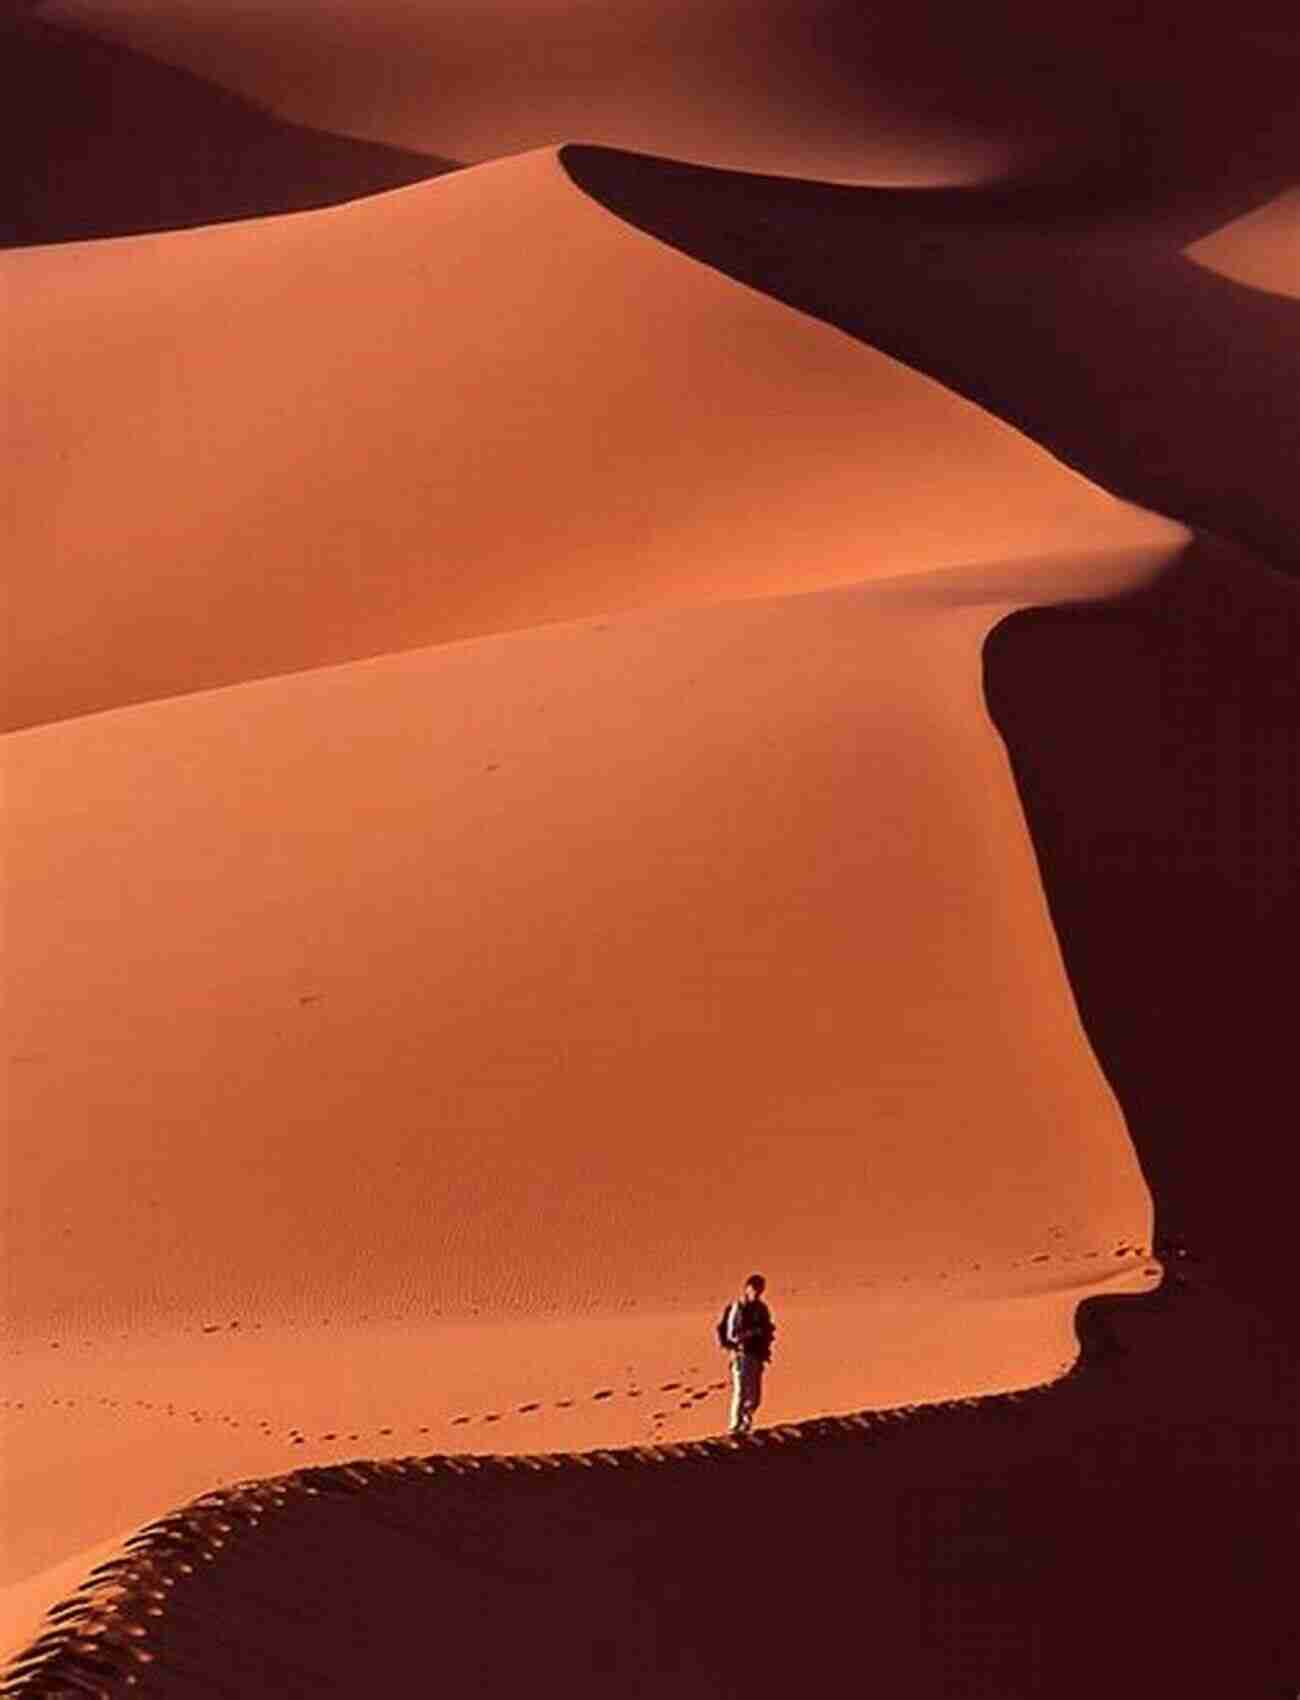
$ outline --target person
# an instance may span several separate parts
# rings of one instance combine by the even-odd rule
[[[770,1359],[775,1326],[769,1309],[762,1296],[767,1285],[763,1275],[755,1273],[747,1278],[741,1296],[726,1306],[718,1322],[717,1331],[720,1344],[731,1353],[732,1395],[730,1429],[732,1436],[750,1433],[754,1415],[761,1403],[763,1372]]]

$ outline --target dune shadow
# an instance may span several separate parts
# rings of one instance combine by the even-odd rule
[[[600,148],[568,146],[560,156],[574,183],[614,213],[683,252],[910,365],[1019,428],[1112,493],[1241,544],[1291,573],[1300,566],[1300,302],[1231,282],[1185,259],[1178,250],[1201,229],[1198,221],[1138,219],[1122,195],[1104,203],[1092,191],[1029,184],[970,190],[861,189],[722,171]],[[1250,211],[1265,192],[1257,183],[1222,213]]]
[[[192,74],[26,12],[0,20],[0,88],[14,141],[0,166],[0,246],[15,247],[153,232],[322,207],[423,180],[455,169],[453,162],[289,123]]]
[[[1300,587],[1223,542],[1202,536],[1157,583],[1137,594],[1083,605],[1023,610],[998,625],[984,646],[985,692],[990,712],[1007,746],[1061,947],[1085,1027],[1124,1109],[1157,1205],[1161,1240],[1189,1245],[1215,1264],[1216,1280],[1300,1341],[1291,1201],[1283,1185],[1286,1109],[1293,1092],[1291,1029],[1300,909]]]

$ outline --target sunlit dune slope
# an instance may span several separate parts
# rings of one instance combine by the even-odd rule
[[[286,1455],[330,1458],[423,1435],[457,1445],[456,1413],[493,1425],[472,1438],[521,1447],[715,1430],[723,1416],[699,1357],[716,1300],[758,1256],[780,1282],[791,1341],[774,1416],[1038,1381],[1065,1367],[1072,1305],[1150,1239],[1150,1204],[1119,1114],[1078,1030],[1002,750],[981,708],[978,653],[986,626],[1013,602],[1113,588],[1149,575],[1180,546],[1179,530],[1082,487],[1083,506],[1059,515],[1053,550],[835,591],[588,618],[87,716],[9,737],[12,1025],[7,1325],[15,1368],[7,1496],[25,1533],[17,1574],[44,1568],[222,1474],[265,1471]],[[689,1416],[634,1401],[624,1373],[641,1388],[689,1385]],[[1028,477],[1026,532],[1046,542]],[[1002,522],[1012,526],[1021,488],[1007,487]]]
[[[1129,541],[1135,518],[1010,429],[900,364],[709,270],[626,225],[587,198],[544,151],[325,211],[199,230],[11,253],[1,261],[8,297],[15,639],[5,686],[5,724],[15,726],[381,652],[610,610],[773,594],[951,565]]]
[[[310,673],[20,733],[9,738],[13,1148],[6,1214],[11,1326],[40,1333],[61,1319],[205,1314],[211,1304],[287,1309],[417,1292],[446,1307],[584,1307],[626,1295],[701,1297],[761,1236],[768,1256],[803,1285],[943,1262],[960,1243],[977,1263],[1009,1255],[1052,1220],[1089,1233],[1096,1210],[1135,1232],[1145,1207],[1121,1123],[1078,1032],[1001,749],[980,708],[977,638],[1009,594],[1005,568],[985,604],[974,574],[954,589],[879,589],[587,622]],[[1150,566],[1178,535],[1140,537],[1128,570]]]

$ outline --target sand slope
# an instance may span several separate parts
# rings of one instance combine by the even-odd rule
[[[1260,290],[1300,299],[1300,187],[1291,189],[1188,246],[1187,256],[1212,271]]]
[[[906,368],[691,262],[614,218],[575,188],[545,151],[326,211],[187,232],[11,253],[0,264],[9,303],[9,450],[14,468],[14,646],[5,687],[5,724],[19,725],[385,651],[611,610],[777,593],[931,568],[1129,539],[1132,517],[1005,427]]]
[[[1065,79],[1041,68],[1037,88],[1029,90],[999,68],[976,32],[950,17],[937,27],[900,8],[863,20],[859,7],[836,0],[742,0],[377,0],[362,8],[346,0],[278,0],[258,8],[256,20],[219,0],[56,0],[48,14],[123,41],[257,99],[286,118],[462,160],[477,161],[578,137],[742,167],[884,182],[966,181],[1002,171],[1059,120]],[[971,90],[970,55],[979,55],[995,91]],[[967,76],[954,63],[965,51]]]
[[[323,1455],[347,1455],[346,1429],[428,1424],[599,1390],[614,1367],[634,1370],[644,1390],[696,1368],[673,1315],[703,1347],[714,1305],[760,1248],[786,1295],[821,1310],[915,1286],[936,1312],[903,1320],[884,1380],[835,1346],[846,1325],[790,1324],[825,1343],[780,1395],[790,1416],[859,1403],[868,1384],[895,1399],[1040,1379],[1064,1367],[1071,1302],[1150,1240],[1150,1205],[1115,1105],[1081,1037],[1002,752],[980,708],[978,642],[1008,597],[1006,564],[988,574],[592,621],[454,645],[83,718],[9,737],[12,1029],[8,1328],[23,1365],[17,1398],[75,1398],[73,1433],[123,1454],[110,1484],[120,1526],[133,1435],[149,1511],[167,1449],[206,1422],[199,1455],[211,1471],[213,1424],[336,1431]],[[353,1332],[386,1318],[405,1326],[404,1392],[376,1406],[353,1362],[340,1390],[305,1405],[295,1387],[326,1387]],[[460,1336],[470,1356],[438,1345],[438,1322],[588,1316],[604,1345],[538,1344]],[[1179,535],[1134,515],[1132,553],[1077,561],[1075,585],[1152,570]],[[646,1436],[654,1409],[621,1400],[596,1413],[603,1440]],[[289,1328],[259,1372],[244,1361],[246,1333]],[[54,1431],[22,1412],[8,1419],[40,1458]],[[1010,1329],[1003,1301],[1045,1289],[1067,1301],[1021,1311]],[[857,1322],[863,1364],[876,1358],[890,1325]],[[222,1435],[247,1472],[262,1435]],[[957,1293],[967,1309],[959,1346],[943,1347]],[[97,1345],[127,1337],[109,1374]],[[907,1347],[934,1331],[922,1372]],[[59,1520],[46,1510],[40,1563]]]
[[[348,207],[263,223],[12,256],[25,537],[19,719],[70,716],[8,737],[11,1026],[6,1338],[16,1368],[4,1408],[10,1576],[28,1579],[216,1479],[406,1440],[534,1446],[709,1433],[723,1420],[707,1333],[717,1304],[757,1255],[771,1267],[792,1339],[767,1409],[774,1418],[1045,1380],[1070,1362],[1070,1314],[1082,1294],[1150,1281],[1151,1205],[1116,1105],[1081,1036],[1004,756],[980,699],[979,644],[1007,608],[1138,584],[1179,553],[1183,530],[1112,499],[939,385],[618,225],[539,154]]]

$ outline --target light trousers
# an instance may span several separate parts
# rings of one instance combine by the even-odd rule
[[[762,1381],[764,1365],[761,1359],[736,1350],[732,1355],[732,1397],[730,1425],[732,1432],[748,1432],[754,1414],[761,1403]]]

